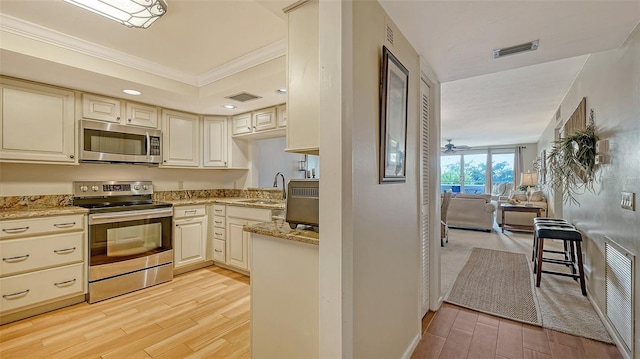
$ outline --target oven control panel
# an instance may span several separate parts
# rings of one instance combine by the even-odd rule
[[[93,197],[137,195],[147,195],[153,193],[153,186],[151,181],[77,181],[73,183],[75,197]]]

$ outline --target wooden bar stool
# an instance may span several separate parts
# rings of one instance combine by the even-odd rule
[[[586,290],[582,257],[581,243],[582,239],[580,232],[574,228],[561,227],[557,225],[553,226],[546,226],[543,224],[538,224],[535,229],[535,234],[537,238],[538,245],[537,250],[537,256],[533,266],[536,268],[536,287],[540,287],[541,277],[542,273],[565,276],[570,277],[575,279],[579,279],[582,293],[585,297],[587,295]],[[554,239],[563,240],[570,249],[570,257],[564,260],[559,259],[543,258],[544,248],[544,239]],[[545,271],[542,266],[544,262],[569,265],[571,269],[571,273],[567,273],[554,271]]]

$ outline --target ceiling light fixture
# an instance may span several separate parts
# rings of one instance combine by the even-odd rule
[[[279,94],[285,94],[287,93],[287,89],[285,88],[279,88],[281,89],[277,89],[275,92]]]
[[[226,109],[236,109],[236,106],[232,105],[223,105],[222,107]]]
[[[494,58],[497,58],[505,56],[519,53],[529,51],[537,50],[539,44],[539,40],[535,40],[530,42],[509,47],[500,49],[494,49],[493,52]]]
[[[123,92],[127,94],[137,96],[142,94],[143,93],[137,90],[129,89],[124,89]]]
[[[166,13],[167,8],[167,4],[165,0],[113,0],[109,1],[99,0],[64,0],[67,2],[111,19],[129,27],[142,28],[147,28],[154,22]]]

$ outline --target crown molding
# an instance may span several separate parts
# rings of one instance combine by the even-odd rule
[[[217,68],[202,74],[198,76],[198,86],[204,86],[234,74],[274,59],[286,55],[287,44],[286,39],[283,39],[249,53],[227,63]]]
[[[200,75],[195,76],[157,63],[127,54],[123,52],[84,40],[17,18],[0,13],[0,30],[9,33],[89,56],[160,76],[194,86],[201,87],[255,66],[285,55],[286,51],[286,39],[281,40],[254,51]]]
[[[138,57],[132,56],[123,52],[74,37],[44,27],[39,25],[6,15],[0,13],[0,30],[37,41],[89,56],[98,58],[135,69],[150,73],[195,86],[197,83],[196,77]]]

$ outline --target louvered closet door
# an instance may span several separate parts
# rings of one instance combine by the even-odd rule
[[[429,239],[430,226],[429,225],[429,148],[428,144],[429,140],[429,86],[425,83],[421,81],[422,115],[421,137],[422,159],[422,179],[421,218],[422,267],[422,298],[421,303],[422,317],[426,314],[429,309]]]

